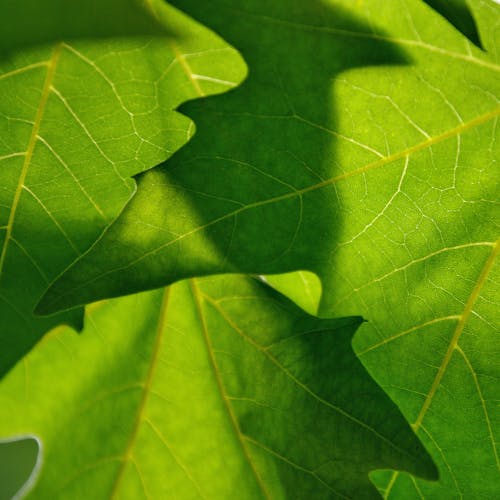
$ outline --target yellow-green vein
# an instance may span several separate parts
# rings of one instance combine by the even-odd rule
[[[62,47],[62,43],[58,43],[53,50],[51,58],[47,66],[47,74],[44,82],[38,107],[30,136],[26,153],[14,195],[9,215],[5,237],[0,256],[0,276],[1,276],[5,262],[9,242],[11,238],[14,223],[21,194],[24,184],[31,162],[41,124],[56,71]]]
[[[500,250],[500,240],[497,240],[479,275],[478,279],[466,303],[449,344],[447,350],[439,367],[438,371],[419,413],[415,421],[412,426],[416,433],[421,425],[445,373],[454,352],[459,347],[458,343],[467,321],[480,294],[482,288],[486,281]],[[392,475],[386,490],[384,498],[388,498],[398,476],[399,472],[395,471]]]
[[[121,463],[111,490],[110,499],[116,498],[125,470],[127,463],[131,460],[133,449],[138,433],[141,424],[143,420],[147,401],[151,388],[155,370],[158,361],[162,340],[162,336],[166,322],[168,305],[170,292],[170,288],[166,288],[164,294],[158,320],[156,336],[148,372],[144,383],[142,397],[139,404],[133,428],[124,453],[121,458]]]
[[[245,458],[250,468],[263,495],[267,499],[272,498],[267,491],[265,486],[252,461],[242,433],[228,398],[225,391],[213,350],[201,304],[201,294],[195,281],[193,278],[190,282],[193,297],[196,307],[202,332],[207,349],[208,355],[213,371],[215,380],[223,403],[228,415],[236,437],[239,442]]]

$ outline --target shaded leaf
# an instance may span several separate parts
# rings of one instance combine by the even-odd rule
[[[183,281],[164,291],[160,290],[89,306],[85,329],[80,336],[67,328],[54,329],[1,383],[0,407],[9,407],[16,419],[0,414],[0,429],[3,434],[27,432],[40,436],[44,447],[44,461],[39,481],[30,495],[34,498],[232,498],[376,498],[378,494],[368,478],[368,471],[378,468],[402,469],[431,478],[435,476],[434,466],[394,404],[372,380],[354,354],[350,341],[361,320],[357,318],[323,320],[310,316],[263,283],[239,276]]]
[[[476,45],[481,47],[481,43],[479,38],[474,19],[469,9],[467,0],[423,0],[439,12]]]
[[[0,32],[0,54],[31,45],[81,38],[93,39],[102,38],[140,36],[165,36],[167,29],[151,13],[151,9],[147,2],[142,0],[51,0],[47,2],[40,2],[36,0],[0,0],[0,11],[2,15],[2,28]]]
[[[40,449],[38,441],[31,437],[17,437],[19,438],[0,439],[0,500],[11,500],[20,498],[29,489],[31,484],[35,481],[37,476],[40,462]]]
[[[391,395],[427,445],[440,469],[440,483],[427,484],[399,475],[377,481],[380,487],[408,499],[422,492],[430,498],[494,497],[500,486],[497,444],[499,440],[497,337],[495,315],[498,300],[495,260],[498,250],[498,185],[495,168],[498,155],[498,34],[499,6],[491,2],[469,1],[487,54],[477,48],[421,1],[307,2],[246,2],[244,6],[225,0],[201,6],[196,1],[182,0],[174,2],[218,32],[242,52],[249,65],[249,79],[232,93],[182,108],[198,123],[198,136],[163,167],[140,177],[138,195],[96,246],[52,287],[39,309],[48,311],[118,294],[153,287],[195,274],[231,271],[270,273],[304,269],[316,272],[324,285],[320,315],[361,315],[366,318],[354,345],[371,373]]]

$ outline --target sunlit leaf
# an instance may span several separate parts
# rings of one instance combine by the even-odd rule
[[[359,318],[328,320],[310,316],[262,282],[239,276],[184,281],[169,288],[89,306],[84,331],[79,335],[65,327],[50,333],[0,384],[0,407],[8,407],[16,419],[0,413],[1,433],[32,433],[40,437],[44,451],[40,478],[31,494],[31,498],[180,498],[237,499],[280,498],[373,498],[378,495],[367,474],[372,469],[400,469],[435,479],[435,467],[395,405],[372,380],[351,349],[351,337],[361,322]]]
[[[262,273],[309,270],[321,277],[323,292],[319,315],[362,315],[366,320],[355,340],[356,349],[371,373],[391,395],[439,464],[441,482],[432,485],[395,474],[376,482],[387,495],[408,499],[422,494],[431,498],[492,498],[500,490],[498,386],[499,373],[497,324],[498,182],[498,59],[500,6],[488,1],[469,1],[485,52],[480,50],[429,6],[418,0],[310,1],[245,2],[215,1],[201,5],[196,0],[178,0],[173,2],[212,28],[242,52],[249,66],[249,78],[242,86],[227,95],[182,107],[198,125],[197,137],[163,166],[140,178],[138,194],[100,242],[52,287],[39,310],[49,311],[113,295],[154,287],[191,275],[231,271]]]
[[[68,29],[65,16],[72,15],[82,28],[95,29],[97,34],[88,33],[85,39],[77,38],[10,52],[0,61],[0,376],[48,329],[62,322],[77,324],[81,313],[60,315],[47,319],[35,318],[31,312],[44,289],[64,268],[85,251],[120,212],[135,190],[135,183],[130,177],[161,162],[187,141],[194,130],[193,122],[175,110],[182,102],[202,94],[209,94],[226,90],[243,77],[244,69],[240,56],[218,37],[171,7],[157,3],[157,16],[165,25],[163,37],[137,37],[134,30],[141,26],[141,19],[127,19],[133,34],[125,38],[102,38],[99,30],[107,23],[119,22],[120,16],[113,20],[106,9],[116,8],[116,1],[78,2],[80,9],[71,1],[62,9],[60,0],[40,3],[54,27],[56,37],[60,35],[56,28]],[[22,1],[3,8],[0,29],[13,23],[20,34],[24,33],[16,18],[17,10],[33,2]],[[96,14],[95,23],[90,26],[84,12]]]

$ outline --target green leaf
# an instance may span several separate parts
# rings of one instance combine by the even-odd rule
[[[261,278],[266,282],[281,293],[296,303],[300,307],[311,315],[317,315],[321,299],[322,291],[321,282],[315,274],[307,271],[300,271],[284,274],[267,276]]]
[[[23,493],[27,491],[36,479],[40,463],[40,451],[39,442],[33,437],[21,437],[6,439],[0,439],[0,500],[10,500],[20,498]]]
[[[468,0],[468,4],[472,9],[479,29],[479,33],[482,44],[485,49],[489,54],[490,58],[497,63],[500,61],[500,34],[497,28],[500,7],[496,0],[488,0],[484,1],[476,0]]]
[[[190,275],[230,271],[272,273],[298,269],[314,271],[321,279],[323,292],[320,315],[362,315],[365,319],[354,345],[371,373],[397,403],[439,465],[441,481],[434,485],[399,475],[376,480],[381,489],[402,498],[418,497],[419,491],[431,498],[491,498],[500,490],[498,446],[500,428],[497,381],[500,376],[495,314],[498,301],[496,257],[498,250],[498,185],[494,168],[498,157],[498,33],[499,6],[491,2],[469,1],[486,53],[478,49],[428,6],[419,1],[296,1],[235,3],[221,0],[201,6],[193,0],[174,2],[218,32],[242,52],[249,66],[249,79],[230,94],[182,107],[199,126],[195,139],[162,167],[140,177],[138,193],[118,220],[88,254],[51,287],[39,310],[50,311],[100,298],[158,286]]]
[[[43,444],[43,466],[31,498],[233,498],[249,499],[266,498],[377,498],[376,490],[367,477],[372,469],[401,469],[430,478],[435,476],[434,466],[395,405],[371,379],[352,351],[351,340],[361,318],[321,319],[310,316],[262,282],[239,276],[226,276],[180,282],[170,288],[89,306],[85,329],[80,336],[63,326],[46,335],[40,343],[1,383],[0,407],[10,409],[0,414],[1,434],[30,433],[39,436]]]
[[[228,89],[244,75],[244,66],[240,56],[218,37],[176,10],[158,3],[156,16],[164,21],[166,33],[161,37],[136,37],[134,28],[141,27],[140,17],[137,26],[129,19],[132,34],[126,38],[102,40],[97,33],[84,40],[59,41],[48,46],[12,51],[0,61],[0,224],[0,344],[0,376],[51,327],[63,322],[78,325],[80,313],[58,315],[47,319],[35,318],[31,313],[39,298],[50,282],[90,246],[120,212],[135,190],[135,183],[130,177],[161,162],[187,141],[194,129],[192,122],[175,110],[179,104],[200,94],[210,94]],[[102,23],[113,22],[109,17],[99,19],[89,27],[86,17],[71,4],[59,9],[60,0],[42,4],[54,26],[70,29],[64,22],[70,11],[83,28],[95,27],[98,32]],[[85,12],[102,16],[115,5],[115,1],[79,2]],[[17,30],[17,10],[33,2],[16,2],[11,21],[7,16],[2,19],[2,29],[12,21]],[[125,8],[115,21],[132,14]]]
[[[98,38],[123,37],[150,35],[165,36],[167,30],[151,13],[151,8],[145,0],[51,0],[47,2],[40,2],[36,0],[0,0],[0,8],[2,12],[2,28],[0,32],[0,53],[8,52],[19,48],[64,40],[73,40],[79,38],[93,39]]]
[[[481,48],[481,44],[474,20],[468,6],[467,0],[423,0],[439,12],[475,44]]]

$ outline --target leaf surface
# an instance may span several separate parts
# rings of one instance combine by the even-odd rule
[[[320,315],[362,315],[365,319],[354,345],[370,372],[398,404],[439,465],[441,482],[432,485],[396,474],[376,481],[389,497],[412,498],[422,494],[430,498],[491,498],[500,490],[498,448],[500,427],[498,405],[497,323],[498,183],[497,179],[499,94],[498,61],[499,6],[491,2],[469,1],[485,52],[478,49],[427,5],[420,1],[308,2],[245,2],[216,1],[200,7],[198,2],[183,0],[174,2],[210,26],[241,51],[249,66],[249,79],[232,93],[182,108],[198,123],[197,137],[163,166],[141,177],[137,196],[97,245],[52,287],[39,309],[49,311],[120,293],[154,287],[194,274],[234,271],[272,273],[306,268],[321,277],[323,292]]]
[[[175,110],[179,104],[200,94],[209,94],[229,89],[245,72],[239,55],[215,35],[171,7],[157,3],[156,18],[149,12],[150,19],[166,24],[163,36],[138,37],[134,30],[141,27],[141,20],[128,19],[129,37],[101,39],[102,24],[113,23],[105,13],[117,3],[112,1],[93,2],[80,2],[83,13],[70,2],[64,7],[56,0],[42,5],[54,26],[69,29],[64,17],[71,14],[85,29],[96,28],[88,37],[54,42],[48,45],[12,50],[0,60],[0,290],[0,376],[46,331],[61,322],[78,324],[80,313],[58,315],[47,319],[35,318],[32,311],[41,294],[51,281],[88,248],[120,212],[135,190],[135,183],[130,177],[161,162],[187,141],[194,130],[193,123]],[[2,17],[2,27],[16,20],[16,10],[27,2],[16,2],[12,13],[13,19]],[[92,13],[98,18],[91,26],[84,21]],[[123,17],[133,15],[126,6],[135,2],[125,2]],[[81,35],[76,28],[72,36]]]
[[[438,11],[475,44],[481,48],[481,44],[475,23],[475,21],[470,11],[467,0],[423,0],[428,4]]]
[[[262,282],[240,276],[224,276],[181,282],[165,289],[89,306],[85,330],[79,335],[64,326],[52,331],[1,383],[0,406],[11,410],[0,415],[0,432],[8,434],[35,433],[42,441],[44,462],[31,498],[224,498],[377,498],[377,491],[368,479],[368,471],[379,468],[402,469],[431,478],[436,474],[432,462],[395,405],[373,381],[351,350],[351,337],[361,322],[361,318],[321,319],[310,316]]]
[[[0,500],[10,500],[20,498],[24,492],[28,491],[32,483],[36,478],[38,471],[40,451],[38,440],[25,436],[0,440]]]
[[[47,2],[40,2],[36,0],[0,0],[0,8],[2,12],[2,28],[0,32],[0,51],[2,55],[16,49],[64,40],[105,38],[139,36],[163,36],[167,33],[166,26],[161,24],[156,16],[152,16],[151,7],[157,5],[155,1],[131,0],[51,0]]]

